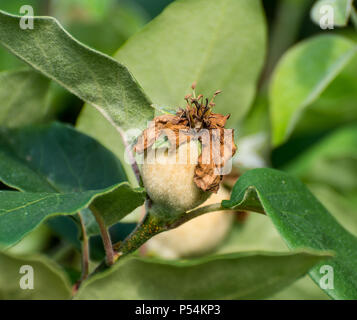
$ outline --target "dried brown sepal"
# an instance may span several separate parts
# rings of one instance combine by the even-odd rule
[[[225,136],[224,131],[230,129],[225,129],[221,127],[212,127],[216,130],[210,130],[210,145],[208,146],[202,143],[202,152],[198,160],[198,163],[196,167],[194,181],[198,187],[205,191],[217,192],[219,188],[223,175],[219,174],[220,171],[224,166],[234,155],[237,149],[233,139],[233,129],[231,135],[232,139],[229,141],[225,141]],[[204,157],[209,151],[209,162],[203,161]],[[205,148],[209,148],[207,152]]]
[[[226,116],[211,112],[212,106],[214,106],[213,100],[222,91],[216,91],[210,102],[201,95],[196,98],[195,89],[196,85],[192,84],[193,94],[186,95],[185,98],[187,105],[185,109],[180,108],[176,115],[164,115],[156,117],[150,125],[139,138],[134,148],[134,152],[142,153],[149,149],[162,134],[167,136],[172,148],[178,148],[180,144],[191,139],[198,139],[202,144],[202,151],[199,157],[195,172],[194,181],[197,186],[204,191],[217,192],[223,176],[220,174],[220,170],[234,155],[237,149],[234,141],[232,129],[231,141],[225,141],[225,126],[230,115]],[[199,134],[200,129],[208,129],[210,137],[209,144],[205,142]],[[184,133],[187,137],[186,141],[180,141],[179,137],[180,133]]]
[[[157,117],[153,120],[149,126],[149,128],[144,130],[143,134],[139,137],[137,142],[134,147],[134,151],[138,153],[143,153],[146,149],[150,148],[159,137],[163,134],[167,136],[172,146],[177,146],[179,134],[180,130],[185,131],[189,130],[188,124],[188,120],[180,117],[176,115],[163,115]]]

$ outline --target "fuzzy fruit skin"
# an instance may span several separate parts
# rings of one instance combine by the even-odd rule
[[[183,257],[193,256],[206,253],[214,249],[223,240],[230,230],[234,217],[233,213],[222,212],[213,212],[202,215],[187,222],[175,229],[161,233],[149,240],[145,245],[145,250],[149,254],[154,254],[167,259],[175,259]],[[213,194],[202,206],[221,202],[230,198],[230,193],[221,187],[217,194]]]
[[[144,162],[141,168],[141,173],[144,185],[150,198],[156,207],[161,207],[162,211],[170,211],[170,214],[177,214],[185,212],[196,207],[204,202],[211,194],[210,192],[205,192],[198,188],[194,182],[194,174],[197,163],[198,155],[198,147],[197,142],[190,142],[179,146],[177,154],[165,154],[162,152],[156,156],[154,163],[149,163],[145,157]],[[180,153],[187,153],[187,161],[184,163],[174,163],[179,161],[180,157]]]

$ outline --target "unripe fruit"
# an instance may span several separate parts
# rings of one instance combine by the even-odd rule
[[[230,117],[214,113],[211,110],[214,105],[213,100],[221,91],[215,92],[210,102],[201,95],[196,97],[195,84],[192,85],[193,95],[188,95],[184,98],[187,104],[186,109],[180,109],[175,115],[167,114],[155,117],[149,126],[138,139],[134,147],[136,154],[145,156],[141,171],[142,179],[152,205],[151,212],[164,219],[173,221],[175,217],[201,204],[210,196],[211,192],[217,192],[222,178],[222,169],[226,163],[237,152],[233,137],[233,130],[225,129],[226,120]],[[162,138],[167,139],[163,144]],[[181,158],[181,154],[187,155]],[[165,143],[169,144],[168,148]]]
[[[182,257],[191,256],[207,253],[216,247],[225,237],[228,233],[232,224],[234,215],[231,213],[224,212],[213,212],[202,215],[187,222],[175,229],[161,233],[152,238],[145,244],[145,248],[148,254],[152,253],[167,259],[173,259]],[[213,194],[202,206],[220,202],[229,199],[229,194],[224,188],[220,188],[217,194]]]
[[[164,207],[174,213],[182,213],[196,207],[202,203],[209,197],[211,193],[202,191],[194,182],[194,176],[199,154],[198,141],[192,141],[183,144],[178,148],[176,153],[170,154],[167,152],[158,153],[153,160],[154,163],[149,163],[148,159],[145,157],[141,170],[143,182],[149,196],[155,205],[159,205]],[[184,163],[179,159],[187,159]],[[187,157],[181,157],[186,153]]]

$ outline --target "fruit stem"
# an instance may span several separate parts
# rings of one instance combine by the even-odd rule
[[[167,230],[167,227],[158,223],[157,219],[153,215],[148,212],[145,216],[143,220],[137,226],[120,245],[118,249],[118,255],[121,256],[126,255],[133,252],[141,247],[141,245],[157,234],[163,231]]]
[[[223,208],[220,202],[215,204],[212,204],[192,210],[181,215],[178,219],[171,223],[167,221],[162,222],[156,215],[149,211],[147,213],[143,219],[131,233],[127,237],[124,241],[114,244],[114,248],[118,248],[117,252],[113,251],[115,255],[114,262],[135,251],[141,247],[144,243],[154,236],[164,231],[167,231],[173,229],[194,218],[206,213],[218,211],[230,211],[237,212],[247,210],[265,214],[264,212],[254,207],[244,206],[244,208]],[[102,262],[89,276],[90,277],[107,269],[109,265]],[[147,207],[150,211],[151,203],[148,203]]]

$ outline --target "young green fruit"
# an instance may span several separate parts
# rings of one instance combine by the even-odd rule
[[[153,162],[149,163],[146,155],[141,169],[141,173],[144,185],[150,198],[155,205],[163,206],[174,213],[181,213],[189,210],[203,203],[211,194],[211,192],[205,192],[196,185],[194,181],[195,171],[199,155],[199,146],[197,141],[191,141],[180,146],[175,154],[170,154],[169,151],[157,153]],[[187,154],[187,160],[185,164],[179,161],[182,157],[183,153]]]
[[[210,112],[214,105],[213,100],[221,92],[217,90],[210,102],[201,95],[196,98],[195,88],[193,84],[193,96],[188,94],[185,98],[187,105],[185,109],[180,109],[175,115],[167,114],[156,117],[139,138],[134,148],[135,152],[144,156],[144,161],[141,168],[142,180],[153,205],[152,211],[164,215],[180,214],[196,207],[205,201],[212,192],[217,193],[222,177],[222,169],[237,150],[233,138],[233,130],[225,129],[226,120],[230,117]],[[163,143],[162,138],[166,138]]]

